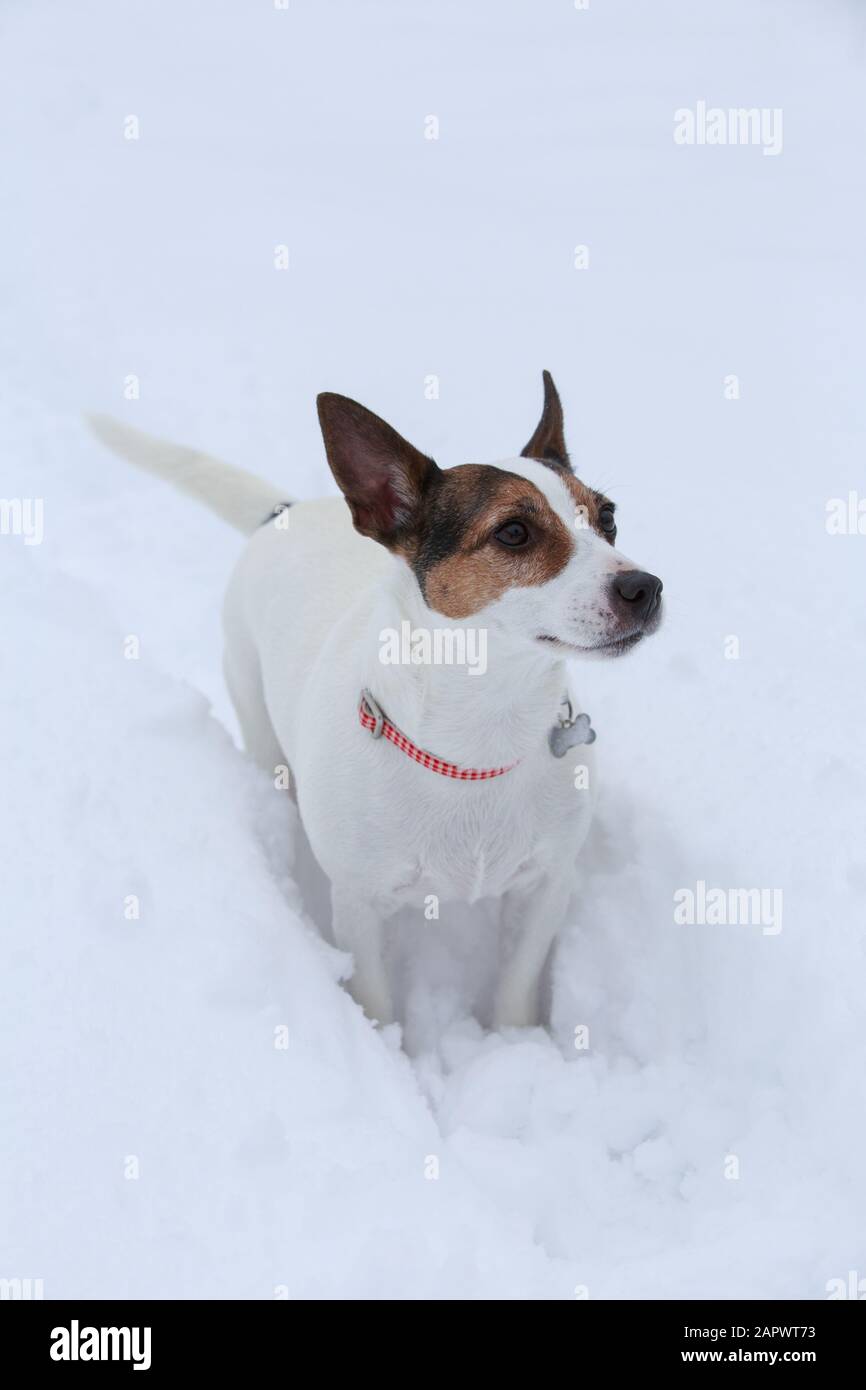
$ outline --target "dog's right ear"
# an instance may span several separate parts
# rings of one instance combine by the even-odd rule
[[[434,461],[419,452],[383,420],[353,400],[327,391],[317,396],[317,407],[329,466],[350,508],[356,530],[391,549],[402,549],[410,539],[420,520],[424,494],[440,471]]]
[[[521,451],[521,456],[561,467],[572,472],[564,435],[563,411],[560,398],[552,377],[549,371],[543,370],[544,402],[542,416],[531,438]]]

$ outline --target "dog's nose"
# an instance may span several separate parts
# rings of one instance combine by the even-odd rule
[[[638,620],[645,622],[650,618],[658,606],[663,586],[661,579],[649,573],[635,570],[619,572],[614,578],[613,585],[615,592],[629,607],[628,611]]]

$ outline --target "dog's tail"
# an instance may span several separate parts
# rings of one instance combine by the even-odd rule
[[[204,503],[224,520],[245,534],[251,534],[271,515],[282,500],[278,490],[263,479],[190,448],[163,441],[105,415],[97,414],[87,416],[91,429],[104,444],[143,470],[166,480],[183,492]]]

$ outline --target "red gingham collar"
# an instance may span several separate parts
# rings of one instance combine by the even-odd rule
[[[372,731],[374,738],[383,736],[411,758],[426,768],[449,778],[464,781],[481,781],[501,776],[517,766],[517,762],[502,767],[485,769],[465,768],[443,760],[418,747],[388,720],[368,689],[361,691],[359,707],[359,721],[365,729]]]

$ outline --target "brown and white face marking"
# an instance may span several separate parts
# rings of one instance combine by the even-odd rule
[[[541,421],[521,456],[496,465],[467,464],[443,471],[372,413],[346,398],[326,393],[317,399],[329,465],[351,509],[356,529],[403,557],[415,575],[429,608],[455,621],[473,619],[511,633],[522,644],[542,645],[559,654],[621,654],[659,626],[661,581],[641,571],[615,548],[614,504],[573,475],[565,445],[559,397],[549,373],[544,372],[545,400]]]

